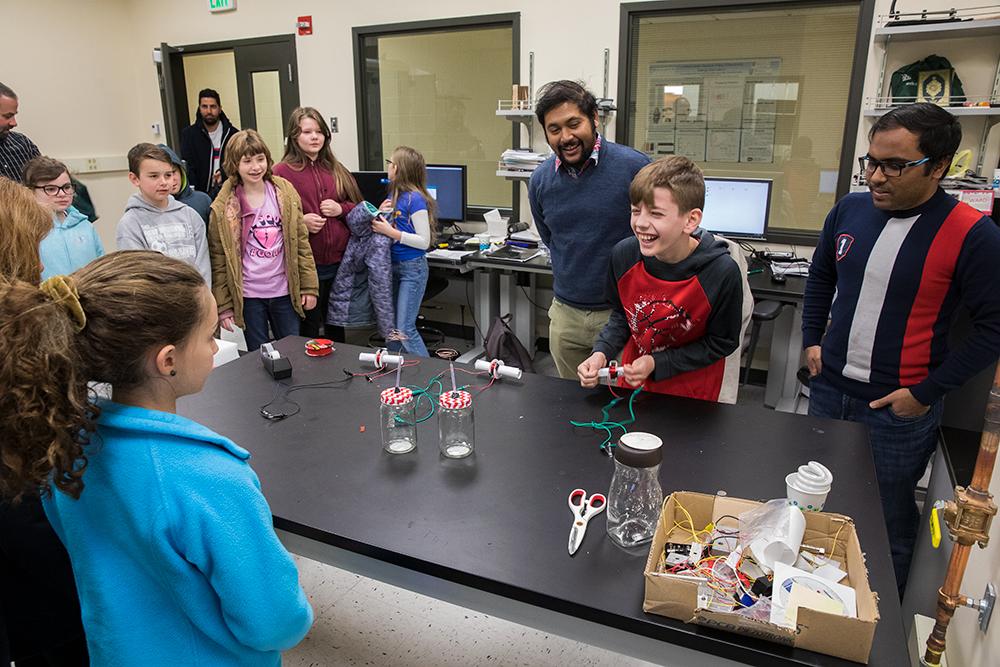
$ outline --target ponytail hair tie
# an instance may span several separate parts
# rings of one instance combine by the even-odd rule
[[[76,332],[82,331],[86,325],[86,316],[81,304],[75,282],[71,276],[59,275],[48,278],[40,284],[39,289],[44,293],[54,302],[62,306],[69,314]]]

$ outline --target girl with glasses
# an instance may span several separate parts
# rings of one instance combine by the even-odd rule
[[[27,162],[24,171],[24,184],[32,190],[36,200],[52,213],[52,228],[39,246],[39,252],[43,266],[42,279],[46,279],[54,275],[69,274],[104,254],[104,248],[94,227],[85,215],[72,206],[74,190],[67,167],[62,162],[46,156],[38,156]]]
[[[417,328],[416,321],[426,287],[429,272],[426,255],[432,239],[431,229],[435,214],[435,204],[426,187],[427,178],[425,161],[421,153],[410,147],[399,146],[386,161],[389,181],[389,197],[379,207],[383,214],[372,221],[372,231],[391,238],[393,296],[395,301],[396,327],[400,340],[387,341],[389,350],[402,350],[409,354],[427,357],[428,352]]]

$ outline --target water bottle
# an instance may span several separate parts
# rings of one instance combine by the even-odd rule
[[[662,439],[649,433],[634,432],[623,435],[614,450],[615,471],[609,489],[607,507],[607,531],[613,541],[624,548],[636,547],[648,542],[652,539],[661,511],[663,495],[659,479],[659,469],[662,458]]]

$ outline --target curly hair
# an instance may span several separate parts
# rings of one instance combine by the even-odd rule
[[[40,281],[42,268],[39,256],[39,245],[53,226],[52,213],[37,202],[31,191],[19,184],[0,176],[0,229],[4,230],[4,241],[0,245],[0,277],[10,280],[15,279],[35,283]]]
[[[84,488],[82,477],[87,466],[86,449],[100,413],[87,381],[108,382],[116,390],[134,388],[147,382],[146,365],[150,351],[162,345],[183,343],[200,322],[202,303],[199,294],[206,289],[199,273],[186,263],[152,251],[137,250],[112,253],[94,261],[70,276],[86,319],[82,331],[71,307],[32,284],[17,280],[0,280],[0,384],[5,389],[0,394],[0,496],[17,498],[33,491],[51,492],[51,485],[77,499]]]

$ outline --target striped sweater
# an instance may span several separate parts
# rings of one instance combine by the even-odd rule
[[[1000,231],[991,219],[939,190],[927,202],[911,210],[891,212],[875,209],[870,193],[849,194],[839,201],[828,215],[814,255],[807,284],[803,312],[803,346],[822,345],[823,376],[848,395],[869,401],[906,386],[922,404],[930,405],[996,360],[1000,349]],[[975,331],[953,351],[948,350],[948,337],[954,313],[960,304],[969,308]]]

